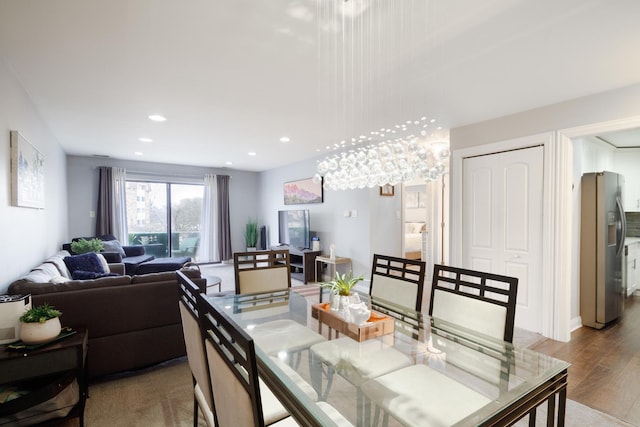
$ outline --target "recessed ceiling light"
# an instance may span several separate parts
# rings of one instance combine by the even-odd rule
[[[251,156],[256,156],[257,153],[255,152],[248,152],[248,155]]]
[[[148,118],[153,121],[159,122],[163,122],[167,120],[164,116],[160,115],[149,115]]]
[[[139,141],[144,142],[150,142],[154,141],[150,138],[140,137],[142,138],[138,138]]]
[[[134,155],[138,156],[142,156],[144,154],[141,152],[134,152]]]
[[[290,142],[290,138],[285,136],[286,137],[282,137],[280,138],[280,142],[281,142],[285,143]]]

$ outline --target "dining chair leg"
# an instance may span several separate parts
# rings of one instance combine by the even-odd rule
[[[194,390],[193,394],[194,408],[193,413],[193,417],[194,427],[198,427],[198,413],[199,409],[198,406],[198,402],[196,398],[195,391],[196,382],[195,377],[192,376],[193,384],[192,390],[193,389]]]

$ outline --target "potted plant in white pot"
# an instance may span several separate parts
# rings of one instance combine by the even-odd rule
[[[255,251],[257,243],[258,235],[258,225],[256,220],[249,218],[245,229],[245,240],[247,251]]]
[[[45,303],[42,305],[33,307],[24,312],[19,319],[21,323],[20,328],[20,339],[26,344],[39,344],[48,342],[56,338],[61,333],[61,324],[59,318],[62,314],[60,311]]]
[[[331,290],[331,302],[330,306],[331,310],[337,311],[344,310],[351,304],[360,302],[358,294],[352,294],[351,292],[354,286],[361,281],[364,280],[364,276],[360,275],[354,278],[351,271],[341,275],[336,271],[334,280],[325,283],[321,283],[320,286]]]

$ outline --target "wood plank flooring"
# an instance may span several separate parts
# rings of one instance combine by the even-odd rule
[[[568,398],[616,417],[636,426],[640,426],[640,296],[627,297],[623,318],[601,330],[583,327],[573,332],[569,344],[548,339],[531,346],[533,350],[564,360],[572,364],[568,372]]]

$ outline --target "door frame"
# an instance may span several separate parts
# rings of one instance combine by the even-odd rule
[[[453,216],[453,212],[462,212],[462,161],[467,157],[490,154],[538,145],[543,145],[543,200],[542,213],[543,217],[542,232],[542,296],[540,308],[542,335],[560,341],[570,341],[570,286],[571,272],[570,263],[561,262],[571,256],[571,224],[572,206],[571,201],[572,167],[572,144],[561,144],[559,136],[555,131],[456,150],[452,154],[451,181],[451,260],[453,265],[462,265],[462,215]]]
[[[590,136],[601,133],[623,130],[640,127],[640,116],[632,116],[627,118],[606,121],[574,127],[562,129],[556,132],[556,138],[561,145],[573,146],[573,140],[578,138]],[[574,245],[572,250],[576,256],[572,257],[571,267],[577,274],[572,275],[572,280],[568,282],[568,289],[565,291],[570,299],[573,290],[579,293],[579,273],[580,269],[579,260],[579,252],[580,248],[579,235],[572,234],[570,238]],[[574,330],[582,326],[582,323],[578,312],[578,316],[570,326],[570,331]],[[572,215],[569,226],[573,228],[574,221],[579,221],[579,218]]]

